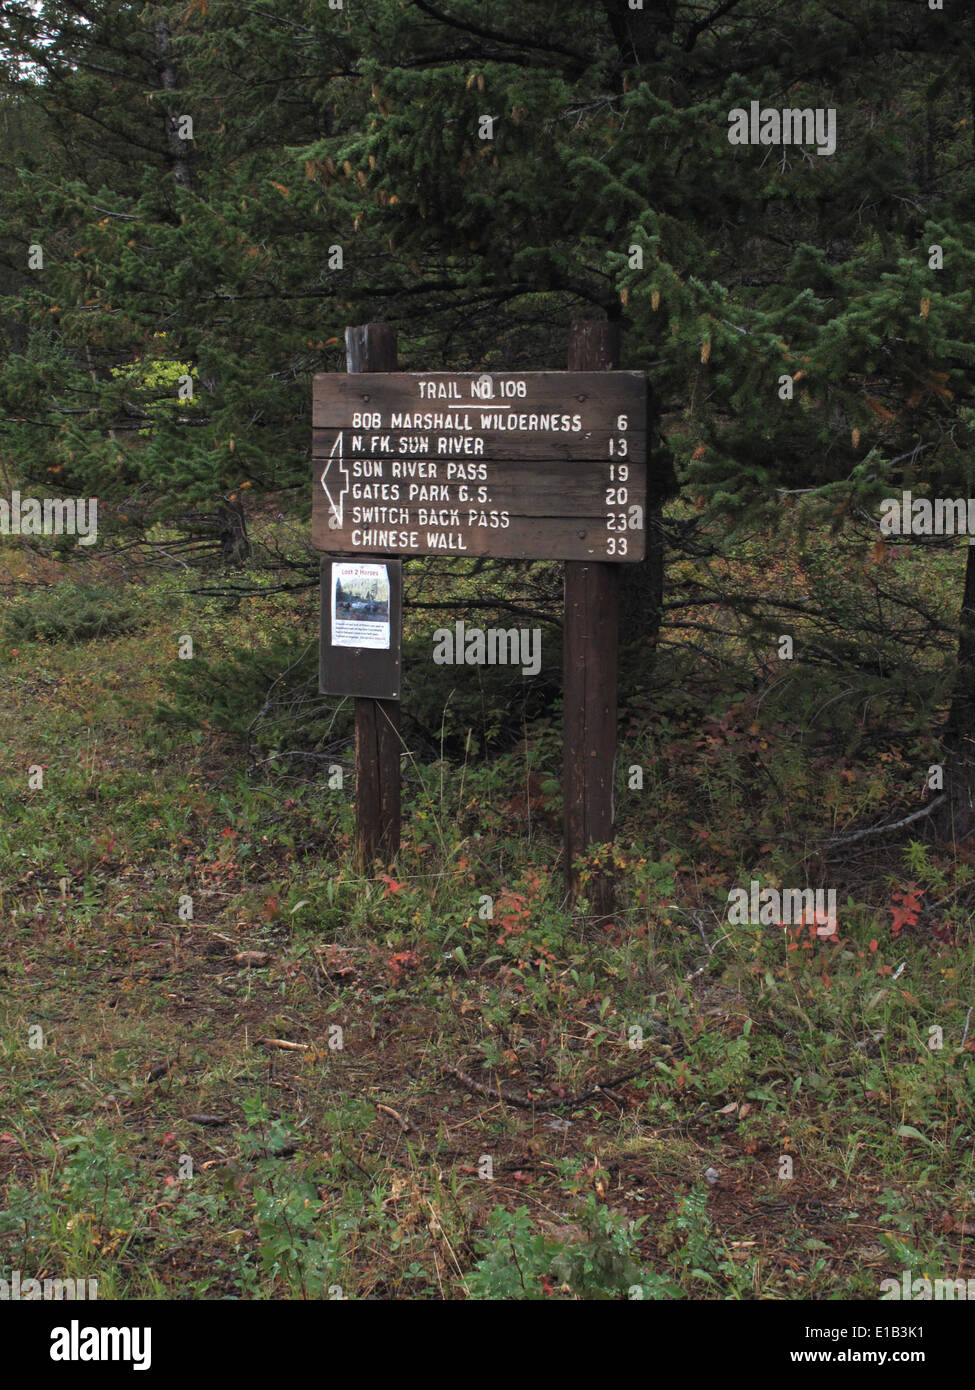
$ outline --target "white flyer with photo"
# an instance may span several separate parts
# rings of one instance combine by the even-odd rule
[[[382,564],[351,562],[332,564],[331,622],[333,646],[353,648],[390,649],[390,586],[387,566]]]

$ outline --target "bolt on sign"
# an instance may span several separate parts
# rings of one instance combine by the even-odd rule
[[[550,372],[514,373],[364,373],[315,375],[313,390],[313,545],[332,554],[396,555],[449,554],[493,557],[637,562],[645,555],[647,388],[642,372]]]

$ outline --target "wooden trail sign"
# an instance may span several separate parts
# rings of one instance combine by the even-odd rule
[[[564,849],[567,895],[571,902],[583,889],[573,865],[591,844],[612,841],[618,668],[619,564],[643,560],[645,551],[647,388],[643,373],[618,371],[619,324],[599,321],[572,324],[567,372],[499,373],[396,373],[396,336],[388,325],[370,324],[346,329],[348,373],[315,376],[313,404],[313,543],[336,557],[355,555],[357,564],[323,561],[321,690],[356,695],[356,802],[358,858],[365,867],[379,854],[391,865],[400,843],[399,635],[401,576],[392,555],[447,553],[517,558],[565,558],[564,723]],[[593,871],[584,892],[596,917],[613,913],[615,886],[611,868]]]
[[[316,375],[313,390],[313,545],[332,554],[409,555],[432,554],[638,562],[645,554],[647,390],[645,376],[637,371],[500,373],[360,373]]]

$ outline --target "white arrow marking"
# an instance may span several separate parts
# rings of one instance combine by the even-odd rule
[[[340,431],[331,449],[329,458],[322,472],[320,481],[329,503],[330,510],[329,525],[330,529],[341,529],[343,522],[343,499],[349,488],[349,475],[343,461],[343,446],[344,432]],[[333,496],[326,480],[333,462],[337,462],[339,487],[337,499]],[[333,475],[333,488],[336,480]]]

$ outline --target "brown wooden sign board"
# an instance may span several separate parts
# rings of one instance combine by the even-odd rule
[[[313,544],[322,551],[363,556],[441,554],[635,563],[645,556],[647,385],[642,372],[446,373],[361,373],[316,375],[313,390]]]
[[[400,699],[402,619],[402,562],[386,557],[365,557],[361,560],[323,558],[321,563],[319,692],[381,700]]]

